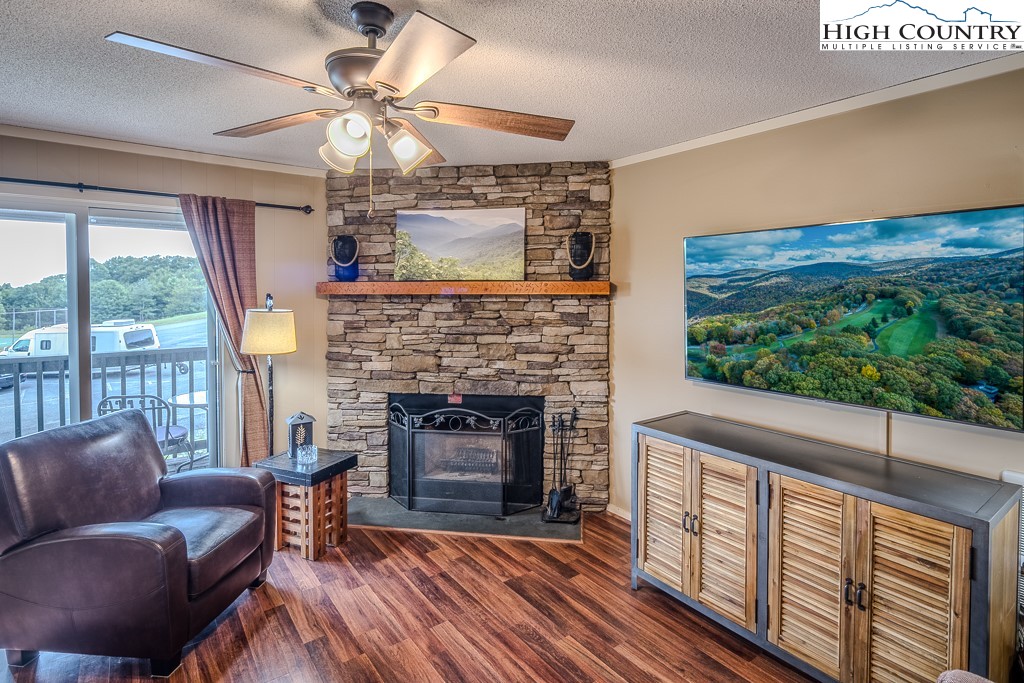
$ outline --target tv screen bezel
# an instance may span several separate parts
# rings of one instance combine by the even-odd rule
[[[910,214],[901,214],[827,223],[813,223],[801,225],[775,227],[687,236],[683,238],[683,331],[684,353],[683,372],[684,380],[697,384],[734,390],[741,392],[754,392],[768,396],[789,398],[871,411],[884,414],[906,415],[930,420],[952,426],[962,425],[1020,435],[1024,434],[1024,429],[974,422],[861,404],[851,403],[830,399],[733,384],[689,375],[687,371],[689,360],[689,326],[686,260],[687,241],[702,238],[768,232],[778,230],[791,230],[872,223],[881,221],[1018,208],[1024,209],[1024,203],[1011,204]],[[1020,228],[1024,239],[1024,222]],[[1024,268],[1024,254],[1022,254],[1022,268]]]

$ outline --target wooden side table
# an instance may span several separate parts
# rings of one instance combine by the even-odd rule
[[[316,463],[300,464],[285,453],[256,462],[253,466],[271,471],[277,481],[277,550],[290,546],[299,548],[303,558],[314,561],[323,556],[327,546],[338,546],[347,539],[347,471],[355,467],[357,460],[355,453],[319,449]]]

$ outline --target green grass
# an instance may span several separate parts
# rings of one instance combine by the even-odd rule
[[[796,343],[813,339],[815,335],[825,330],[834,329],[838,330],[850,325],[862,328],[868,324],[873,317],[877,319],[878,324],[882,325],[882,316],[891,311],[896,303],[891,299],[879,299],[866,309],[842,318],[836,325],[820,327],[812,330],[806,330],[799,335],[788,337],[781,340],[783,346],[788,347]],[[730,355],[742,353],[755,352],[765,346],[761,345],[737,345],[729,348]]]
[[[206,311],[186,314],[148,321],[143,321],[146,323],[156,325],[163,325],[204,319],[208,316]]]
[[[885,354],[908,358],[922,353],[925,345],[936,339],[938,330],[936,302],[927,300],[911,317],[899,320],[886,327],[878,336],[876,340],[880,352]]]
[[[925,345],[937,338],[939,326],[937,301],[925,301],[919,309],[910,317],[897,320],[885,326],[877,337],[878,352],[888,355],[894,355],[906,358],[922,353]],[[812,340],[817,334],[830,329],[839,330],[847,326],[863,328],[874,318],[882,325],[882,316],[891,312],[896,303],[891,299],[879,299],[866,309],[842,318],[836,325],[822,327],[780,340],[783,346],[788,347],[798,342]],[[764,347],[760,345],[736,345],[729,348],[729,357],[752,353]],[[690,360],[698,361],[703,357],[699,349],[691,346],[689,356]]]

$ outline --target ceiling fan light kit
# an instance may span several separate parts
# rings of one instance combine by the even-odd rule
[[[360,111],[349,111],[329,123],[327,129],[327,140],[339,153],[356,158],[362,157],[369,151],[371,140],[370,134],[373,127],[373,122],[370,117]]]
[[[327,142],[319,148],[319,153],[323,161],[332,168],[344,174],[350,174],[354,172],[359,157],[347,156],[341,153],[329,142]]]
[[[382,134],[403,175],[420,165],[444,163],[445,159],[409,121],[389,116],[389,110],[408,113],[430,123],[466,126],[560,141],[565,139],[575,122],[571,120],[460,104],[425,102],[403,107],[400,101],[476,43],[473,38],[417,10],[385,51],[377,47],[377,41],[385,36],[395,17],[389,8],[376,2],[357,2],[351,6],[351,17],[368,45],[337,50],[329,54],[324,63],[332,88],[245,64],[117,31],[106,36],[106,40],[179,58],[267,79],[349,103],[346,108],[310,110],[217,132],[221,136],[246,138],[309,122],[328,120],[327,143],[318,150],[324,162],[341,173],[353,173],[358,159],[370,152],[374,128]]]
[[[417,139],[407,130],[399,128],[396,132],[384,134],[387,139],[387,145],[398,166],[401,170],[402,175],[407,175],[411,171],[424,162],[433,150],[425,144]]]

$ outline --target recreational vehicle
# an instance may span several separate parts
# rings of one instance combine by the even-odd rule
[[[154,325],[148,324],[136,324],[133,319],[105,321],[91,328],[91,338],[90,351],[95,354],[153,350],[161,348]],[[68,324],[59,324],[30,331],[26,333],[0,355],[11,357],[33,357],[68,356]]]

